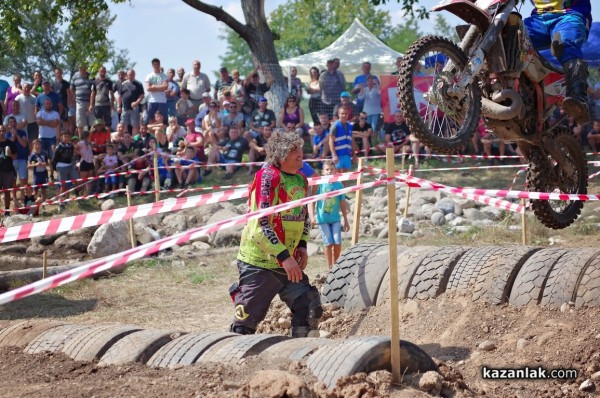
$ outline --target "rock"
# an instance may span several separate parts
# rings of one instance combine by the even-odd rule
[[[17,255],[21,254],[25,254],[28,248],[27,245],[20,243],[14,243],[10,244],[5,244],[1,246],[0,247],[0,255],[16,254]]]
[[[427,371],[418,377],[418,388],[434,396],[439,396],[441,392],[443,382],[443,378],[438,372],[432,371]]]
[[[375,188],[373,192],[373,197],[386,197],[387,195],[387,188],[385,187],[377,187],[379,188]]]
[[[26,251],[26,254],[31,255],[37,255],[41,254],[45,251],[49,249],[47,248],[49,247],[38,244],[33,244],[29,246]]]
[[[65,232],[60,232],[55,234],[49,235],[40,236],[31,238],[31,243],[34,244],[41,244],[39,245],[47,246],[52,244],[60,237],[66,234],[67,234],[66,230]]]
[[[243,229],[245,225],[243,223],[217,232],[209,235],[209,242],[216,247],[232,246],[239,245]],[[222,221],[231,219],[239,215],[228,209],[221,209],[214,214],[208,219],[207,224],[211,224]]]
[[[528,341],[526,339],[522,338],[520,338],[517,342],[516,344],[518,349],[523,349],[528,345]]]
[[[461,198],[455,198],[453,199],[455,203],[455,204],[461,207],[461,209],[465,209],[474,208],[476,207],[476,203],[475,201],[471,199]]]
[[[421,211],[424,217],[428,218],[426,219],[431,219],[432,214],[437,211],[437,209],[433,204],[429,203],[426,203],[421,206]]]
[[[101,205],[101,209],[102,211],[106,211],[111,210],[116,208],[116,202],[112,199],[107,199],[109,200],[105,200]]]
[[[4,218],[4,226],[7,228],[33,223],[34,221],[32,217],[28,215],[18,214],[14,214],[7,218]]]
[[[184,210],[186,216],[194,216],[196,219],[196,223],[200,224],[205,224],[209,218],[220,210],[221,210],[225,207],[222,204],[227,202],[223,202],[221,203],[211,204],[198,206],[188,209]],[[237,209],[234,211],[236,212],[239,210]]]
[[[434,226],[441,226],[445,224],[446,223],[446,219],[443,212],[438,212],[440,211],[433,213],[431,217],[431,221]]]
[[[388,238],[389,234],[389,227],[386,226],[378,233],[377,238],[380,239],[384,239]]]
[[[278,370],[263,370],[256,373],[254,377],[245,385],[238,389],[233,396],[237,398],[290,397],[299,398],[316,398],[316,395],[299,376],[293,375],[287,372]]]
[[[445,217],[446,222],[450,222],[457,218],[458,216],[459,215],[452,213],[448,213],[450,214],[446,214]]]
[[[380,226],[382,227],[377,226],[379,227],[374,227],[372,230],[372,236],[376,237],[383,231],[384,227]]]
[[[78,236],[74,236],[67,234],[57,239],[54,243],[54,246],[62,251],[71,250],[69,249],[75,250],[81,253],[86,253],[88,248],[88,244],[87,240],[83,240]],[[127,248],[131,248],[130,244]]]
[[[383,208],[387,209],[388,202],[388,198],[386,197],[381,197],[383,198],[379,198],[373,202],[373,207],[376,208],[382,209]],[[347,208],[349,208],[348,205]]]
[[[590,392],[595,390],[595,386],[593,382],[590,379],[586,379],[579,387],[579,391],[586,392]]]
[[[459,226],[468,225],[469,223],[469,221],[465,218],[458,216],[450,222],[450,225],[453,226]]]
[[[152,229],[156,230],[160,227],[162,227],[162,222],[166,215],[167,214],[161,213],[159,214],[151,215],[138,218],[137,218],[133,221],[138,224],[142,224],[147,226]]]
[[[487,214],[490,218],[495,219],[499,219],[502,215],[504,211],[501,209],[489,205],[479,209],[483,212]]]
[[[414,223],[410,221],[410,220],[403,217],[398,221],[398,226],[399,232],[406,233],[410,234],[414,232],[416,228]]]
[[[461,226],[456,226],[451,228],[452,233],[465,233],[471,231],[473,227],[466,225],[459,225]]]
[[[570,310],[572,308],[574,308],[575,304],[574,302],[566,302],[561,305],[560,310],[562,312],[566,312]]]
[[[463,212],[463,217],[471,221],[476,221],[480,220],[489,219],[489,216],[485,213],[484,213],[477,209],[473,208],[468,208],[470,209],[464,209]]]
[[[200,241],[196,241],[190,244],[196,251],[206,251],[212,248],[213,247],[209,244],[205,242]]]
[[[489,340],[488,340],[481,342],[478,346],[479,349],[485,351],[491,351],[496,349],[497,347],[495,343]]]
[[[307,245],[307,251],[309,258],[312,256],[316,255],[319,253],[320,249],[319,245],[316,244],[311,242],[308,242]]]
[[[173,235],[179,232],[182,232],[188,229],[187,223],[187,219],[184,214],[176,213],[174,214],[170,214],[164,217],[161,223],[162,228],[167,236]]]
[[[330,332],[323,330],[319,330],[319,337],[322,338],[331,338],[332,334]]]
[[[600,371],[593,373],[590,378],[593,381],[600,381]]]
[[[131,248],[128,224],[126,221],[122,221],[114,223],[102,225],[94,234],[87,247],[87,252],[94,258],[98,258],[121,252]]]
[[[413,315],[417,315],[420,311],[420,306],[418,301],[414,300],[407,300],[407,301],[403,308],[403,312],[405,312]]]
[[[448,197],[444,198],[443,198],[437,202],[436,201],[435,207],[443,212],[444,215],[449,214],[451,214],[455,212],[455,204],[454,200]]]
[[[421,205],[427,203],[433,204],[442,198],[442,192],[438,191],[430,191],[426,190],[413,189],[411,192],[411,197],[412,197],[411,201],[414,200],[416,204]]]
[[[382,221],[387,220],[388,215],[387,211],[379,211],[375,212],[372,212],[369,218],[373,221]]]
[[[289,329],[291,326],[291,320],[288,318],[280,317],[277,322],[279,327],[280,327],[284,329]]]
[[[174,260],[171,262],[171,266],[176,267],[185,267],[186,265],[185,261],[181,260]]]
[[[134,223],[134,232],[136,241],[143,245],[150,242],[161,239],[161,235],[156,231],[149,227],[143,224]]]

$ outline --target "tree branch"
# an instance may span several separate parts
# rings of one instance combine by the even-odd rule
[[[212,16],[218,21],[222,22],[228,26],[242,37],[247,38],[250,33],[248,27],[240,22],[228,13],[221,7],[214,6],[198,0],[181,0],[186,4],[195,9],[199,11]]]

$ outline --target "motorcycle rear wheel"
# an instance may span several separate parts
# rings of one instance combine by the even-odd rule
[[[556,192],[571,194],[587,194],[588,179],[586,158],[579,144],[575,138],[568,130],[563,128],[555,132],[555,139],[559,148],[563,151],[567,162],[569,162],[575,171],[572,175],[566,175],[560,171],[556,162],[551,156],[544,153],[541,149],[536,147],[532,148],[529,159],[530,167],[527,176],[527,183],[530,191],[551,193]],[[577,219],[585,202],[578,200],[561,201],[551,200],[531,200],[531,206],[535,215],[542,224],[549,228],[556,229],[562,229],[568,227]],[[554,174],[548,171],[552,169],[556,170],[559,177],[557,181]]]
[[[467,56],[456,44],[442,37],[434,36],[425,36],[411,45],[404,55],[402,63],[399,68],[398,89],[399,102],[411,132],[425,145],[440,153],[452,153],[469,142],[478,125],[481,107],[481,93],[477,79],[467,87],[465,95],[461,100],[449,96],[445,90],[455,83],[458,75],[465,67],[468,61]],[[449,72],[443,72],[437,64],[438,59],[444,66],[449,58],[455,67]],[[415,88],[415,81],[418,77],[420,90]],[[421,72],[425,69],[425,77]]]

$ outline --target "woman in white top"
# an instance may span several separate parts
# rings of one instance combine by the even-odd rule
[[[380,115],[382,112],[380,87],[378,83],[371,75],[366,78],[366,85],[361,85],[361,89],[358,95],[359,99],[364,100],[363,112],[367,113],[367,123],[369,123],[374,131],[377,131],[377,127]]]
[[[94,157],[91,145],[89,141],[89,131],[84,130],[81,134],[79,142],[75,146],[75,153],[80,155],[81,158],[79,164],[79,175],[82,179],[91,177],[95,176],[95,168]],[[83,182],[84,190],[84,194],[89,195],[92,187],[92,183],[88,182]]]
[[[309,104],[309,109],[314,123],[320,122],[318,116],[322,109],[321,96],[321,90],[319,80],[320,73],[318,68],[312,67],[310,70],[310,81],[306,88],[307,93],[310,95]]]
[[[174,148],[177,149],[179,141],[185,138],[186,132],[184,128],[178,124],[177,117],[171,115],[168,119],[168,126],[166,130],[166,133],[168,145],[168,149],[172,152]]]

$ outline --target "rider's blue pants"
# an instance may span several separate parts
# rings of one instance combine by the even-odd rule
[[[577,12],[559,13],[549,13],[535,14],[523,20],[527,28],[529,36],[533,45],[538,51],[550,48],[553,36],[557,33],[560,34],[562,45],[562,54],[554,54],[559,60],[561,64],[573,59],[583,59],[582,48],[587,39],[588,32],[583,15]]]

